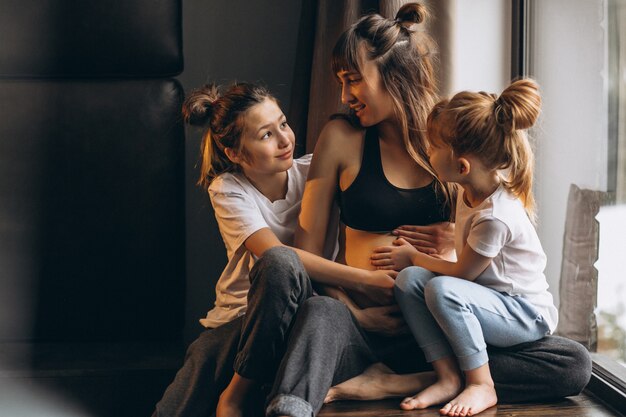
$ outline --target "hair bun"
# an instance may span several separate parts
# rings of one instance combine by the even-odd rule
[[[407,3],[400,8],[396,14],[395,18],[395,22],[401,24],[406,27],[424,22],[428,16],[428,12],[426,7],[419,3]]]
[[[522,79],[514,82],[502,92],[502,94],[495,100],[496,112],[498,112],[498,107],[502,108],[504,114],[506,114],[512,130],[521,129],[527,129],[533,126],[536,122],[539,116],[541,107],[541,98],[538,85],[533,79]]]
[[[192,90],[184,102],[182,110],[184,121],[191,125],[198,126],[205,126],[210,120],[212,113],[213,106],[220,97],[220,94],[218,88],[215,84],[206,84],[199,88]]]

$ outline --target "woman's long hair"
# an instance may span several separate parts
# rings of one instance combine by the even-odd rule
[[[334,47],[331,64],[333,72],[348,71],[362,72],[362,60],[375,61],[384,86],[392,98],[396,118],[399,122],[405,147],[410,156],[424,169],[436,179],[436,174],[429,161],[427,153],[426,124],[427,116],[437,100],[437,83],[434,72],[434,44],[430,37],[422,31],[412,29],[413,25],[425,22],[428,17],[428,10],[420,3],[408,3],[401,7],[394,19],[385,18],[377,14],[370,14],[361,18],[342,34]],[[453,187],[438,180],[436,189],[443,194],[448,203],[454,204],[451,194]],[[365,47],[366,55],[361,57],[361,44]]]

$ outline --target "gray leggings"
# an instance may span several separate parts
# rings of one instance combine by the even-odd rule
[[[277,374],[266,411],[267,416],[284,415],[296,417],[308,417],[316,415],[322,407],[325,396],[330,387],[358,375],[374,362],[381,361],[398,373],[410,373],[428,369],[423,353],[411,335],[395,337],[384,337],[364,332],[343,303],[327,297],[313,297],[304,301],[297,314],[284,356]],[[542,339],[505,348],[488,347],[490,368],[499,400],[505,402],[537,401],[579,394],[591,378],[591,358],[583,346],[568,339],[555,336],[547,336]]]
[[[310,280],[299,258],[294,251],[283,247],[277,247],[267,250],[263,257],[257,261],[250,274],[251,287],[248,294],[247,314],[217,328],[204,331],[189,347],[183,365],[157,405],[153,417],[199,416],[206,417],[214,414],[219,396],[229,383],[234,373],[270,386],[284,352],[287,337],[296,312],[305,299],[313,295]],[[260,397],[255,409],[245,415],[263,415],[264,397]]]
[[[251,284],[246,315],[220,327],[203,332],[190,346],[183,365],[157,405],[153,416],[169,417],[182,416],[209,416],[213,414],[220,394],[228,384],[235,371],[241,375],[268,384],[274,383],[269,399],[268,415],[312,416],[319,411],[329,388],[359,374],[374,362],[381,361],[397,372],[407,373],[430,369],[412,336],[384,337],[363,331],[344,304],[328,297],[312,296],[311,283],[298,256],[292,250],[280,247],[268,250],[251,271]],[[503,402],[532,401],[578,394],[590,379],[591,364],[588,353],[581,345],[566,339],[552,336],[540,340],[503,349],[489,348],[490,366],[499,399]],[[262,397],[253,414],[263,410]]]

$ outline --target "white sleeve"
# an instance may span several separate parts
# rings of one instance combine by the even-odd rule
[[[263,228],[269,227],[255,201],[243,192],[233,191],[224,192],[209,190],[210,199],[213,207],[220,231],[227,247],[231,247],[233,251],[237,250],[251,234]]]
[[[494,218],[485,218],[472,225],[468,235],[467,243],[475,252],[483,256],[490,258],[496,257],[504,246],[510,239],[510,232],[508,226],[503,222]]]

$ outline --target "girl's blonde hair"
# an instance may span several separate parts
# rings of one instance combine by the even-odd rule
[[[440,140],[446,145],[451,147],[456,156],[471,155],[478,157],[487,168],[501,170],[500,175],[503,185],[522,201],[531,220],[535,221],[535,204],[532,191],[534,162],[534,155],[528,139],[526,130],[536,124],[541,108],[541,99],[537,83],[530,79],[522,79],[514,82],[502,92],[500,96],[483,92],[462,92],[438,103],[431,112],[427,121],[429,139],[435,143]]]
[[[241,139],[244,129],[244,117],[249,109],[267,99],[276,100],[264,87],[247,83],[238,83],[231,86],[221,95],[219,86],[212,84],[208,84],[192,91],[184,101],[182,111],[184,121],[191,125],[204,127],[204,131],[201,146],[201,166],[199,179],[197,184],[206,189],[218,175],[227,172],[235,172],[240,170],[240,166],[229,159],[224,150],[229,148],[245,157],[245,150]]]
[[[437,84],[434,68],[434,43],[425,32],[412,29],[412,25],[424,23],[430,15],[426,7],[418,3],[407,3],[400,8],[394,19],[389,19],[377,14],[364,15],[341,35],[334,47],[331,62],[333,72],[348,71],[362,72],[363,58],[375,62],[385,88],[392,98],[395,115],[400,124],[404,144],[407,151],[414,160],[437,180],[436,189],[442,193],[450,204],[452,188],[438,180],[427,156],[426,137],[426,121],[430,110],[437,100]],[[365,56],[361,56],[361,46],[364,46]]]

